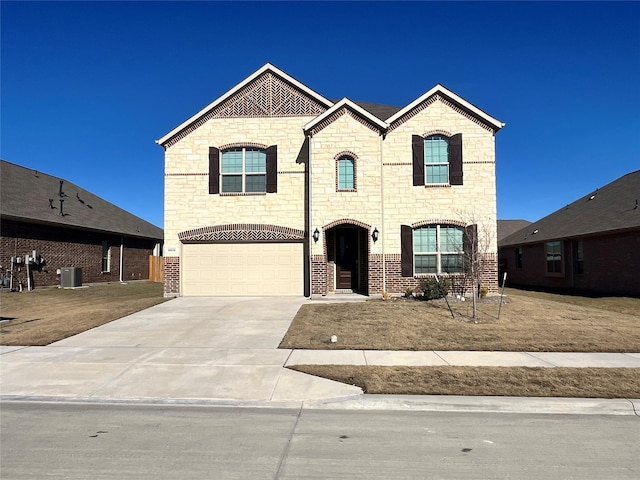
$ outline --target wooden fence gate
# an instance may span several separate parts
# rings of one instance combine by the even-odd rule
[[[153,282],[164,282],[164,257],[152,256],[152,254],[149,258],[149,280]]]

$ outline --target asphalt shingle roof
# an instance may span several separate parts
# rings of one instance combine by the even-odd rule
[[[352,102],[356,104],[378,118],[384,121],[392,116],[404,107],[398,107],[366,102],[354,101]]]
[[[528,220],[520,219],[515,219],[513,220],[497,220],[497,232],[498,242],[500,242],[505,238],[518,231],[526,227],[532,223]]]
[[[499,243],[500,247],[530,244],[566,238],[578,237],[610,232],[640,229],[640,169],[623,176],[599,189],[591,192],[574,202],[506,237]]]
[[[10,219],[41,223],[55,224],[60,226],[112,233],[132,237],[162,240],[164,230],[130,213],[78,186],[63,179],[5,161],[0,159],[0,213],[4,219]]]

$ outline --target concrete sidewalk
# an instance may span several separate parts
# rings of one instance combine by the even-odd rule
[[[387,351],[365,350],[293,350],[284,366],[308,364],[368,365],[389,366],[464,366],[545,367],[640,368],[640,353],[584,353],[562,352],[507,352],[485,351]]]
[[[450,352],[346,351],[282,350],[277,348],[299,307],[309,300],[297,297],[259,298],[181,297],[44,347],[0,347],[1,395],[4,400],[27,398],[74,401],[230,402],[275,405],[291,402],[340,402],[363,397],[360,388],[292,371],[284,367],[299,364],[536,366],[541,367],[640,367],[640,354],[512,352]]]

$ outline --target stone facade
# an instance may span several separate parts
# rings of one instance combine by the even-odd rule
[[[194,232],[200,232],[200,241],[224,241],[210,234],[223,226],[235,224],[255,225],[255,234],[246,231],[226,240],[263,241],[261,225],[301,232],[306,242],[310,275],[310,294],[324,294],[339,291],[336,277],[338,269],[333,258],[335,234],[341,229],[353,228],[358,230],[358,287],[364,294],[401,293],[408,287],[414,288],[420,281],[418,276],[402,277],[400,262],[401,251],[400,234],[402,225],[418,226],[429,223],[476,224],[485,241],[481,250],[489,260],[483,283],[492,291],[497,290],[496,198],[494,134],[498,129],[479,114],[445,96],[435,93],[389,124],[353,108],[349,104],[323,115],[333,105],[321,101],[274,67],[265,66],[252,81],[222,97],[221,104],[212,104],[209,111],[182,128],[176,129],[159,142],[165,147],[165,253],[173,259],[165,264],[165,293],[179,294],[179,262],[182,246]],[[277,192],[253,194],[209,194],[209,147],[223,149],[229,146],[277,145]],[[414,186],[412,182],[412,135],[426,136],[435,133],[447,135],[462,134],[464,181],[462,185]],[[353,189],[337,189],[337,159],[346,152],[355,159],[356,182]],[[376,241],[371,240],[375,229],[379,235]],[[316,230],[319,234],[317,240],[311,238]],[[283,90],[289,100],[282,102]]]

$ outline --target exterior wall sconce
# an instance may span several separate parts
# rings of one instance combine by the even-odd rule
[[[377,241],[379,237],[379,232],[377,228],[374,228],[372,235],[371,234],[374,243],[377,242]]]
[[[313,234],[313,239],[315,243],[317,243],[319,239],[320,235],[320,233],[318,229],[316,228]]]

